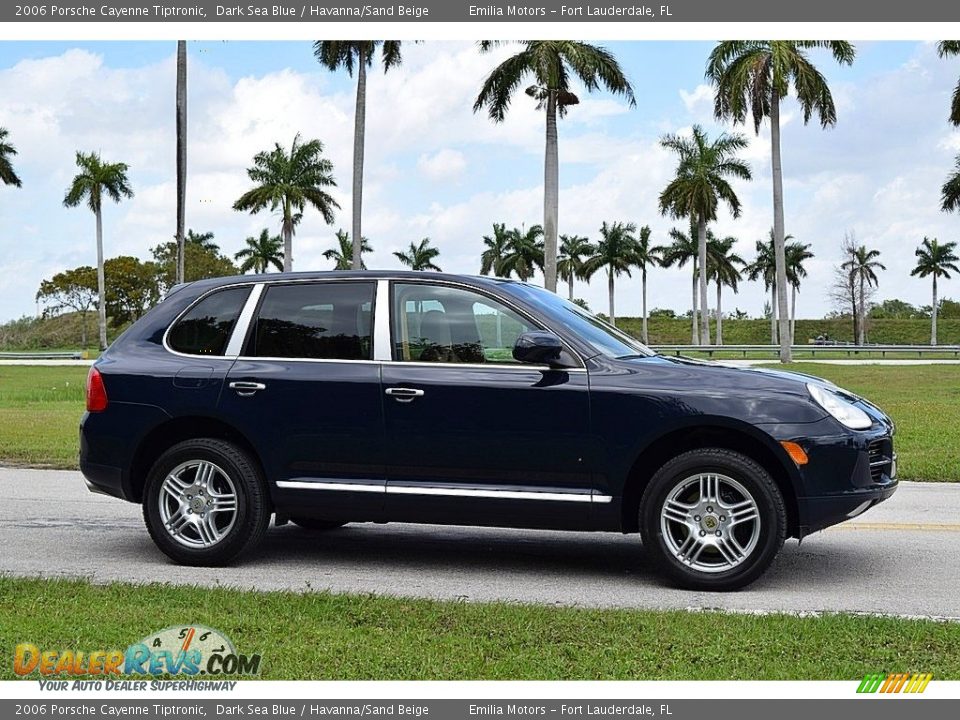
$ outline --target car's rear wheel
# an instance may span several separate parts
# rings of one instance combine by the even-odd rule
[[[264,481],[257,466],[244,450],[229,442],[217,439],[204,438],[180,442],[164,452],[151,468],[145,485],[143,511],[146,524],[152,538],[159,548],[174,561],[185,565],[216,566],[228,563],[241,553],[250,549],[260,541],[269,524],[270,508]]]
[[[677,584],[691,589],[725,591],[738,589],[756,580],[770,565],[782,546],[786,535],[787,519],[783,497],[771,476],[761,465],[743,454],[719,448],[708,448],[686,452],[665,463],[650,480],[640,503],[640,525],[644,545],[662,571]]]
[[[336,521],[307,517],[291,517],[290,521],[294,524],[303,529],[314,532],[321,532],[333,530],[342,527],[348,523],[345,521]]]

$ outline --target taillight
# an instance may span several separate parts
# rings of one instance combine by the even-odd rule
[[[95,367],[91,367],[87,377],[86,392],[86,409],[90,412],[102,412],[108,407],[108,399],[101,374]]]

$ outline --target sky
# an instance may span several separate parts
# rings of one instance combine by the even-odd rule
[[[86,207],[63,208],[62,198],[75,172],[74,152],[96,150],[108,161],[128,163],[135,198],[104,208],[105,256],[126,254],[150,259],[150,249],[175,234],[174,42],[0,42],[0,123],[19,153],[13,160],[24,188],[0,187],[0,321],[36,313],[35,295],[41,281],[64,269],[96,263],[94,217]],[[813,250],[797,303],[799,317],[820,317],[834,308],[828,292],[845,232],[881,252],[880,298],[898,298],[916,304],[930,304],[930,283],[910,276],[915,248],[925,236],[960,241],[960,216],[939,212],[940,189],[960,151],[960,133],[946,122],[950,95],[960,75],[960,60],[939,60],[934,43],[858,42],[854,66],[838,67],[827,53],[813,51],[813,59],[828,79],[837,105],[838,125],[823,131],[815,120],[806,126],[794,101],[784,102],[782,139],[787,232]],[[392,254],[427,236],[440,250],[439,265],[447,272],[477,273],[483,241],[495,221],[518,227],[542,223],[544,115],[520,92],[502,124],[471,110],[483,78],[512,48],[482,56],[472,42],[405,43],[403,66],[369,77],[363,228],[375,251],[365,261],[373,269],[401,267]],[[190,41],[188,86],[189,132],[187,227],[210,232],[229,256],[265,227],[278,233],[280,217],[267,211],[254,215],[232,211],[232,204],[251,184],[245,173],[255,152],[290,143],[296,134],[321,140],[338,184],[332,193],[341,207],[332,226],[308,209],[294,241],[295,270],[330,269],[321,253],[334,245],[335,230],[350,227],[354,79],[319,67],[307,42]],[[659,214],[657,198],[675,170],[676,159],[659,146],[660,137],[701,124],[712,137],[722,132],[743,132],[751,143],[741,156],[751,164],[754,181],[734,183],[743,208],[737,220],[722,211],[713,232],[738,238],[736,251],[749,261],[772,224],[769,131],[716,123],[711,90],[702,77],[711,42],[601,42],[617,55],[635,90],[636,108],[606,93],[578,91],[581,102],[560,123],[560,232],[596,238],[603,220],[651,225],[654,243],[667,244],[669,228],[685,226]],[[685,312],[691,306],[689,269],[653,269],[649,276],[649,306]],[[767,295],[761,283],[744,282],[736,296],[726,293],[723,308],[761,316]],[[617,279],[617,316],[640,314],[640,280],[637,273]],[[605,276],[575,288],[594,311],[607,312]],[[960,298],[960,278],[940,282],[940,296]]]

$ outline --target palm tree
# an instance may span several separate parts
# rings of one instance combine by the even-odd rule
[[[930,239],[924,237],[922,244],[915,251],[917,262],[916,266],[911,272],[911,276],[923,277],[932,276],[931,346],[937,345],[937,322],[938,308],[937,281],[938,277],[950,278],[949,272],[960,272],[956,263],[960,260],[955,252],[957,242],[948,242],[941,245],[936,238]]]
[[[673,243],[663,248],[662,259],[662,267],[669,267],[676,266],[681,269],[690,260],[692,269],[692,332],[691,345],[699,345],[698,307],[697,296],[698,266],[698,257],[699,253],[696,227],[692,224],[688,235],[673,227],[668,233]]]
[[[865,331],[866,313],[866,288],[871,286],[875,287],[878,285],[877,270],[886,270],[885,266],[876,259],[881,255],[879,250],[868,250],[865,245],[861,245],[854,250],[851,258],[842,264],[842,269],[847,271],[852,283],[859,284],[859,297],[858,310],[860,316],[857,343],[863,345],[866,339]]]
[[[415,271],[434,271],[441,272],[441,268],[432,261],[437,258],[440,252],[438,248],[430,247],[430,241],[429,237],[425,237],[417,245],[411,241],[408,252],[394,252],[393,255],[403,264]]]
[[[245,239],[246,247],[234,254],[234,260],[241,261],[240,272],[245,274],[251,270],[258,274],[267,273],[271,265],[279,271],[283,271],[283,262],[282,239],[278,236],[270,236],[268,229],[264,228],[258,237],[249,237]]]
[[[504,277],[510,277],[514,272],[521,281],[528,281],[537,269],[543,270],[544,264],[544,257],[543,228],[539,225],[533,225],[527,231],[515,228],[507,232],[507,239],[506,252],[501,263],[501,270]]]
[[[515,92],[527,76],[531,76],[534,83],[526,89],[526,94],[538,101],[537,107],[546,111],[544,182],[544,213],[545,287],[555,293],[557,285],[557,253],[558,187],[559,182],[557,118],[565,116],[569,107],[580,102],[571,89],[572,80],[577,77],[589,93],[604,86],[611,93],[625,97],[631,107],[636,104],[632,88],[616,58],[605,48],[582,42],[560,40],[520,41],[522,49],[498,65],[486,79],[473,106],[474,113],[486,107],[490,118],[496,122],[503,122]],[[502,43],[495,41],[480,41],[480,52],[488,52]]]
[[[609,320],[611,324],[616,325],[615,302],[615,277],[621,274],[631,275],[630,268],[637,264],[637,240],[634,234],[637,230],[635,223],[615,222],[609,225],[605,220],[600,229],[601,240],[597,243],[596,254],[587,261],[586,270],[591,274],[602,268],[606,268],[608,278]]]
[[[503,260],[507,253],[510,238],[505,223],[493,223],[493,236],[483,236],[485,249],[481,256],[481,275],[503,276]]]
[[[803,262],[814,257],[809,245],[798,242],[791,243],[787,242],[785,247],[786,278],[791,287],[791,301],[789,329],[790,333],[790,345],[795,344],[796,304],[796,298],[802,279],[808,275]]]
[[[184,282],[185,244],[184,230],[185,222],[187,156],[187,96],[186,92],[187,70],[186,41],[178,41],[177,46],[176,73],[176,165],[177,187],[177,209],[176,224],[177,258],[176,283]]]
[[[725,202],[734,218],[740,216],[740,201],[727,179],[731,177],[750,180],[752,176],[748,165],[734,156],[734,152],[746,148],[748,144],[744,135],[724,133],[713,142],[709,142],[707,135],[699,125],[694,125],[691,139],[669,134],[660,140],[662,146],[675,152],[679,160],[675,177],[660,194],[659,203],[661,212],[677,219],[688,218],[697,225],[698,243],[698,266],[706,269],[707,224],[716,220],[718,204]],[[709,344],[710,338],[707,308],[707,275],[701,271],[699,278],[701,314],[701,343]]]
[[[651,246],[651,230],[648,224],[640,228],[633,255],[634,263],[641,271],[642,304],[642,339],[644,343],[648,343],[647,282],[647,275],[648,267],[655,267],[660,265],[662,261],[662,254],[665,248],[658,246]]]
[[[568,297],[569,301],[574,301],[574,285],[575,279],[587,280],[590,276],[585,273],[586,259],[595,253],[595,248],[586,237],[575,235],[560,235],[560,243],[559,256],[557,262],[557,271],[560,278],[568,283]]]
[[[955,167],[954,171],[948,178],[942,188],[942,210],[946,212],[956,211],[960,211],[960,155],[958,155],[955,161]]]
[[[321,213],[327,224],[332,224],[334,219],[334,209],[339,209],[338,202],[322,188],[337,186],[332,176],[333,164],[322,156],[323,146],[319,140],[315,139],[302,143],[297,133],[288,153],[277,142],[273,150],[258,152],[253,159],[253,167],[247,169],[248,177],[257,185],[239,197],[233,206],[234,210],[256,213],[268,208],[272,211],[280,210],[282,218],[281,230],[284,242],[284,271],[292,271],[292,239],[298,214],[302,213],[306,205],[310,205]]]
[[[769,242],[755,241],[756,257],[754,261],[745,266],[744,270],[749,280],[754,281],[762,279],[766,290],[771,290],[770,312],[771,316],[771,345],[777,345],[777,276],[773,232],[771,228]]]
[[[938,43],[938,53],[941,58],[945,58],[951,56],[960,56],[960,41],[954,40],[949,41],[942,41]],[[960,82],[959,80],[952,97],[951,110],[949,120],[953,125],[960,125]]]
[[[18,188],[22,186],[22,182],[14,170],[11,162],[10,157],[17,154],[15,147],[7,141],[9,133],[5,128],[0,127],[0,181],[7,185],[12,185]]]
[[[368,40],[333,40],[314,42],[314,54],[317,60],[331,72],[343,68],[351,78],[356,67],[357,72],[353,164],[352,209],[352,269],[360,269],[362,264],[361,229],[365,133],[367,68],[372,66],[376,52],[379,47],[384,72],[402,63],[401,40],[380,41]]]
[[[735,123],[745,123],[750,113],[757,135],[764,118],[770,118],[774,216],[774,244],[776,271],[777,302],[780,320],[780,360],[785,363],[791,361],[790,339],[787,330],[787,312],[784,214],[780,133],[780,104],[793,86],[806,124],[816,112],[823,128],[836,124],[836,109],[827,81],[807,57],[806,49],[827,48],[839,64],[851,65],[855,56],[855,47],[847,41],[814,41],[750,40],[719,42],[709,56],[706,75],[716,87],[715,114],[718,119],[732,118]]]
[[[184,237],[184,244],[188,244],[195,245],[207,251],[219,251],[219,245],[213,242],[215,236],[213,232],[207,231],[200,233],[196,232],[192,229],[188,229]]]
[[[334,270],[348,270],[353,269],[353,257],[352,252],[353,244],[350,235],[342,229],[338,229],[336,233],[337,247],[329,249],[322,254],[324,258],[335,262]],[[372,252],[372,248],[367,237],[363,237],[361,247],[362,253],[367,253]],[[361,257],[360,270],[366,270],[367,268]]]
[[[85,200],[88,206],[95,215],[96,225],[99,337],[100,350],[105,350],[107,346],[106,333],[106,314],[102,217],[102,201],[105,196],[118,204],[124,198],[131,198],[134,194],[127,177],[128,165],[124,163],[104,163],[97,152],[85,153],[78,151],[76,155],[76,164],[80,171],[74,178],[65,195],[63,203],[65,207],[75,207]]]
[[[720,239],[713,237],[712,233],[708,233],[707,262],[707,277],[716,282],[716,345],[722,345],[722,304],[721,295],[723,286],[731,287],[735,294],[738,290],[738,284],[742,278],[740,268],[746,264],[742,257],[732,251],[737,241],[735,237],[730,236]]]

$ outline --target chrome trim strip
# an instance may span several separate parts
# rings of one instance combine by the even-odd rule
[[[240,314],[235,324],[230,338],[224,352],[225,357],[235,358],[239,356],[243,348],[243,344],[260,298],[264,289],[264,283],[254,285]]]
[[[373,315],[374,326],[373,331],[373,357],[375,361],[392,361],[392,355],[390,321],[390,281],[386,279],[377,280],[375,307]]]
[[[612,496],[593,493],[592,496],[592,502],[602,504],[608,504],[612,502],[613,498]]]
[[[293,481],[277,481],[278,488],[289,489],[323,490],[334,491],[361,492],[385,492],[386,488],[386,482],[368,483],[364,482],[352,483],[337,482],[335,481],[329,482],[321,480],[315,481]]]

